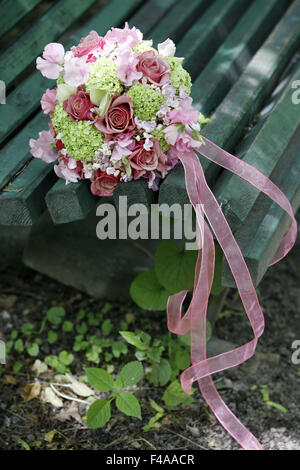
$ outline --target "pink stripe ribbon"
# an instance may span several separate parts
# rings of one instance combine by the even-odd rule
[[[188,291],[183,291],[169,297],[167,307],[168,329],[175,334],[185,334],[190,332],[191,338],[191,361],[192,365],[181,374],[181,384],[184,391],[190,393],[193,382],[197,381],[200,391],[216,417],[232,437],[246,450],[262,450],[261,445],[252,433],[240,422],[223,401],[215,387],[211,375],[217,372],[228,369],[244,362],[254,355],[258,339],[264,331],[264,318],[251,277],[244,258],[218,203],[206,182],[203,170],[198,157],[194,151],[177,154],[183,165],[185,173],[185,179],[188,196],[196,212],[198,235],[201,239],[201,247],[199,251],[195,269],[195,276],[192,300],[186,313],[182,318],[182,306]],[[214,274],[215,253],[212,233],[204,217],[203,212],[214,234],[224,253],[234,278],[245,310],[253,330],[254,338],[249,342],[232,350],[213,357],[207,358],[206,351],[206,311]],[[203,138],[205,144],[201,148],[201,154],[210,160],[239,176],[267,195],[283,209],[292,219],[291,226],[281,241],[277,251],[270,264],[276,263],[288,253],[294,244],[297,236],[297,225],[291,205],[281,190],[257,169],[225,151],[207,139]]]

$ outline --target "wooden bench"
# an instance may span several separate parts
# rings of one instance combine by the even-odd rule
[[[108,1],[80,0],[58,0],[51,4],[37,0],[15,0],[13,9],[9,0],[1,0],[0,5],[0,79],[6,83],[7,97],[6,104],[0,106],[0,225],[33,225],[45,210],[49,211],[54,224],[68,223],[85,218],[100,200],[90,193],[88,182],[67,185],[56,177],[52,167],[30,157],[28,142],[30,137],[36,138],[40,130],[47,129],[47,118],[40,109],[40,99],[45,89],[54,85],[34,69],[35,60],[48,42],[61,41],[67,49],[94,28],[101,35],[112,26],[122,26],[126,20],[142,30],[146,38],[153,38],[155,45],[170,36],[178,46],[176,55],[185,57],[185,66],[192,75],[193,82],[192,94],[195,106],[203,113],[212,117],[212,121],[205,129],[204,135],[224,148],[255,166],[282,188],[296,210],[300,203],[300,106],[292,103],[293,82],[300,79],[300,0],[293,0],[147,0],[112,0]],[[260,281],[289,223],[282,210],[249,185],[200,156],[207,179],[222,206],[245,256],[256,284]],[[162,184],[158,193],[152,193],[142,181],[120,184],[114,194],[116,204],[120,195],[128,195],[129,201],[147,204],[157,201],[171,204],[188,202],[184,182],[182,166],[178,165]],[[224,263],[223,284],[229,286],[235,285],[229,271]]]

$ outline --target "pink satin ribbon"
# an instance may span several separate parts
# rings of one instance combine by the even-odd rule
[[[185,172],[185,179],[188,196],[196,212],[198,233],[201,237],[201,247],[199,251],[195,271],[195,277],[192,300],[187,311],[183,317],[181,315],[183,303],[188,291],[183,291],[169,297],[167,307],[168,327],[170,331],[176,334],[185,334],[190,331],[191,339],[191,359],[192,365],[181,374],[181,382],[184,392],[190,393],[193,382],[197,381],[200,390],[204,398],[217,418],[223,426],[242,447],[247,450],[262,450],[261,445],[255,437],[238,419],[230,410],[220,396],[214,385],[211,375],[217,372],[228,369],[244,362],[254,354],[258,339],[264,331],[264,318],[250,274],[243,256],[218,203],[207,184],[201,164],[194,150],[177,156],[182,162]],[[213,280],[215,257],[213,236],[200,208],[200,204],[213,232],[225,255],[236,283],[238,290],[253,331],[254,337],[251,341],[235,349],[213,357],[207,358],[206,351],[206,318],[207,306]],[[285,256],[295,243],[297,232],[297,225],[292,208],[288,200],[279,188],[255,168],[225,151],[204,137],[204,144],[201,148],[201,154],[207,158],[239,176],[267,195],[289,214],[292,220],[292,224],[283,238],[275,255],[270,265],[275,263]]]

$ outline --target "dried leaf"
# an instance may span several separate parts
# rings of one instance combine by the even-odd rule
[[[36,359],[32,367],[32,370],[36,376],[40,376],[38,375],[42,374],[48,370],[48,365],[38,359]]]
[[[61,410],[54,418],[58,420],[63,422],[69,420],[74,419],[81,424],[82,424],[82,420],[78,410],[78,406],[76,402],[72,401],[69,407],[66,407]]]
[[[5,375],[3,380],[4,384],[10,384],[15,385],[17,382],[16,378],[10,375]]]
[[[28,384],[23,388],[26,394],[24,398],[24,401],[27,402],[39,396],[41,389],[41,383],[39,382],[34,382],[30,384]]]
[[[95,394],[93,390],[91,389],[85,384],[76,380],[76,379],[69,374],[66,374],[66,376],[69,380],[71,383],[71,387],[70,387],[73,391],[76,394],[82,397],[87,397],[91,396]]]
[[[46,387],[46,388],[42,395],[42,401],[49,403],[58,408],[63,407],[63,402],[54,392],[51,388],[52,387]]]
[[[44,436],[44,440],[50,443],[52,443],[54,437],[57,432],[56,430],[54,430],[47,432]]]

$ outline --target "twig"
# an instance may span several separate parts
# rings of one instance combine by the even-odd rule
[[[90,404],[85,401],[74,397],[73,397],[63,394],[56,389],[52,383],[50,383],[50,386],[54,392],[55,393],[59,396],[68,400],[74,401],[76,402],[85,404],[86,406]]]
[[[144,438],[140,437],[142,438],[133,439],[130,443],[136,441],[143,441],[148,445],[149,445],[150,448],[154,450],[157,450],[155,446],[150,442]]]
[[[206,448],[197,443],[186,437],[168,428],[167,430],[173,434],[185,440],[186,440],[194,445],[198,446],[200,449],[205,450],[210,450]]]

